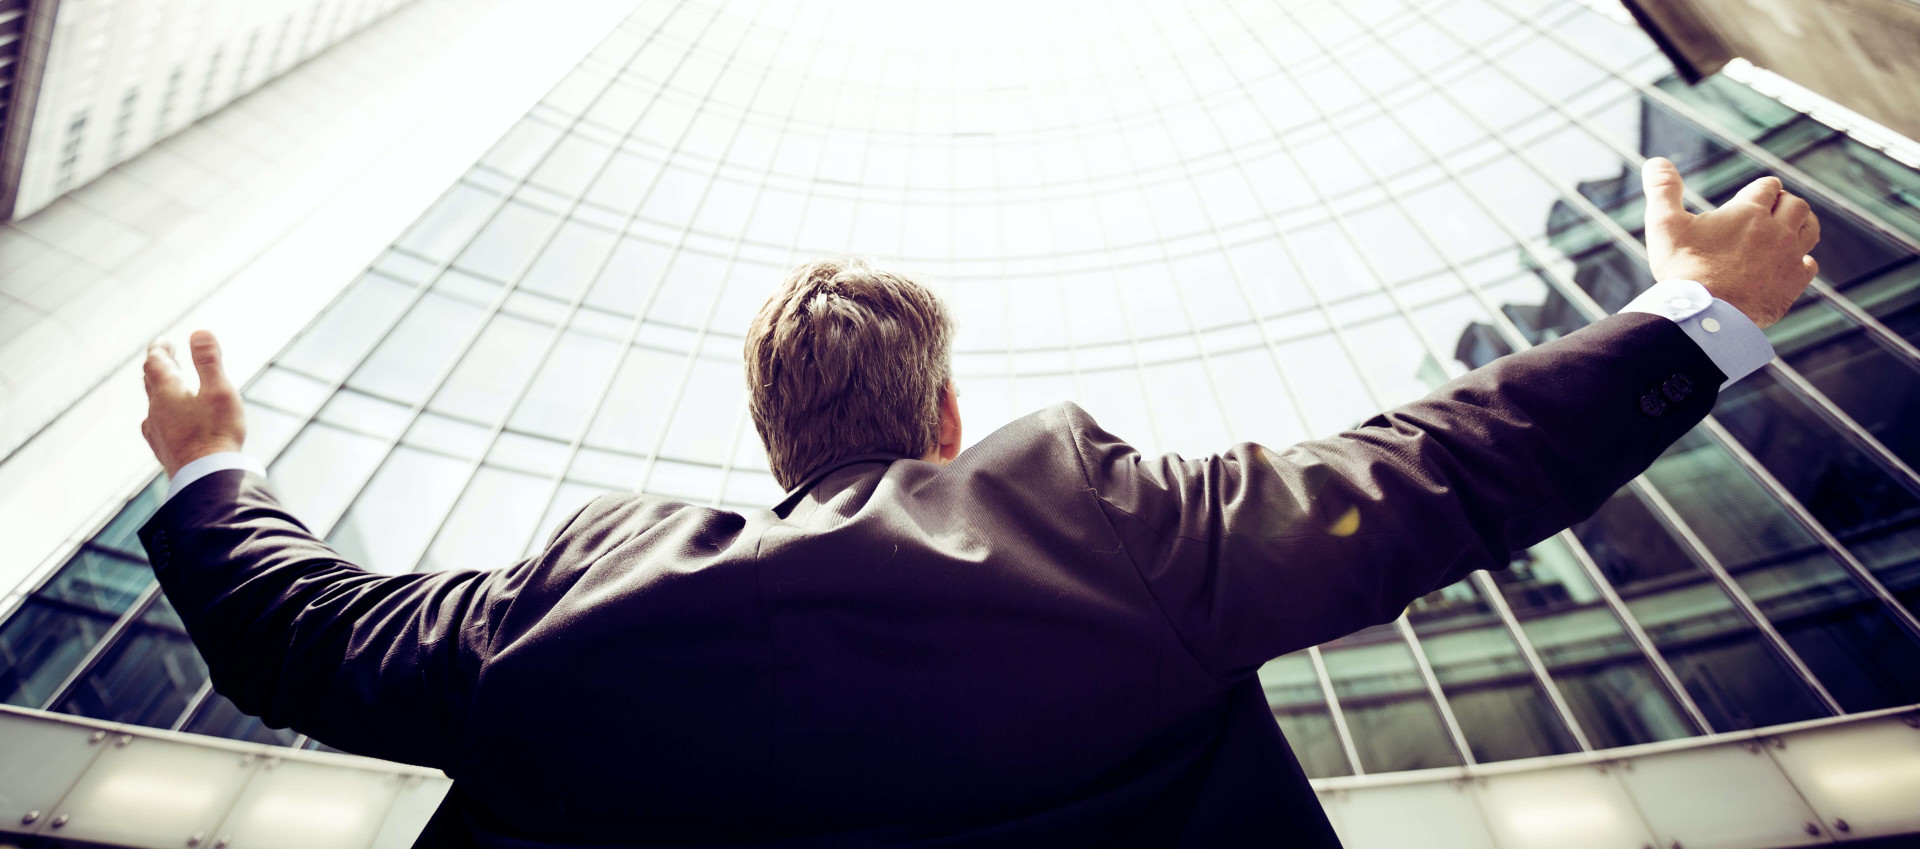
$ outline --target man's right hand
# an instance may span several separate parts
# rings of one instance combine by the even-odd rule
[[[188,463],[213,453],[241,451],[245,438],[244,404],[238,392],[226,376],[217,339],[205,329],[192,333],[189,346],[200,384],[196,392],[188,389],[170,343],[162,340],[149,347],[143,367],[143,378],[149,400],[148,416],[141,424],[142,433],[170,479]]]
[[[1651,269],[1656,281],[1683,279],[1699,282],[1716,298],[1728,302],[1763,329],[1780,320],[1818,272],[1818,263],[1807,254],[1819,240],[1820,224],[1806,201],[1784,190],[1780,179],[1769,176],[1753,181],[1719,209],[1696,215],[1684,209],[1682,178],[1671,161],[1658,157],[1647,160],[1643,168],[1643,185],[1647,200],[1645,233]]]

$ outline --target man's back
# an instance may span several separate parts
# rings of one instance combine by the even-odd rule
[[[199,392],[188,391],[166,346],[148,350],[146,437],[171,478],[170,496],[139,534],[164,591],[207,661],[213,686],[242,710],[348,751],[443,768],[456,782],[422,844],[504,846],[771,842],[783,845],[1338,845],[1264,703],[1254,673],[1264,661],[1396,617],[1410,601],[1583,519],[1708,413],[1719,388],[1772,356],[1755,322],[1776,322],[1814,274],[1818,221],[1773,178],[1753,182],[1726,208],[1699,217],[1685,211],[1678,171],[1660,159],[1647,165],[1648,239],[1656,270],[1695,272],[1709,282],[1672,281],[1664,308],[1640,307],[1477,370],[1347,433],[1274,451],[1249,442],[1201,459],[1145,458],[1068,404],[1019,420],[963,454],[946,313],[924,286],[856,261],[824,260],[796,268],[752,321],[746,347],[750,408],[776,477],[797,487],[778,509],[746,517],[634,496],[599,498],[565,524],[540,556],[504,570],[376,576],[347,563],[282,508],[240,456],[245,419],[211,333],[193,336]],[[1716,286],[1741,307],[1695,297]]]
[[[1338,844],[1265,705],[1255,672],[1268,659],[1396,617],[1408,602],[1585,517],[1709,410],[1722,373],[1676,324],[1652,315],[1624,315],[1480,370],[1344,435],[1275,451],[1247,443],[1205,458],[1143,457],[1069,403],[1004,427],[944,467],[908,459],[845,457],[804,478],[779,508],[745,517],[641,496],[603,496],[564,524],[541,555],[507,569],[375,577],[350,566],[279,508],[259,476],[232,470],[209,475],[163,506],[141,533],[160,580],[209,663],[214,685],[244,710],[352,752],[444,768],[456,785],[424,839],[432,845],[657,844],[751,841],[882,845],[1239,844],[1286,835],[1300,845]],[[1635,402],[1662,384],[1693,387],[1655,416]]]
[[[587,841],[701,841],[866,833],[877,840],[943,843],[1174,841],[1208,784],[1258,796],[1259,804],[1232,807],[1242,822],[1326,826],[1251,676],[1222,682],[1188,655],[1106,520],[1073,444],[1091,422],[1065,405],[1031,415],[997,432],[949,467],[880,457],[825,468],[777,509],[743,516],[631,494],[599,498],[561,529],[545,553],[516,569],[492,619],[453,774],[485,828]],[[1247,770],[1256,772],[1208,781],[1215,769]]]

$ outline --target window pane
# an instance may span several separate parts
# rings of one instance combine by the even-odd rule
[[[356,372],[349,383],[354,387],[394,401],[412,403],[424,398],[444,370],[460,355],[462,346],[478,327],[486,312],[482,308],[433,292],[424,296]]]
[[[719,360],[701,357],[696,359],[661,453],[674,458],[718,465],[724,461],[731,448],[735,429],[748,407],[742,364],[736,360]]]
[[[316,534],[325,534],[384,456],[386,444],[380,440],[318,422],[307,425],[275,462],[268,472],[276,495],[291,513]]]
[[[1722,393],[1714,415],[1813,515],[1913,611],[1920,612],[1920,498],[1852,441],[1834,430],[1820,415],[1765,370],[1750,375]],[[1858,393],[1888,399],[1889,406],[1901,404],[1900,394],[1881,391],[1887,382],[1875,381],[1871,390],[1863,384]]]
[[[587,443],[595,446],[634,453],[651,453],[657,438],[666,421],[668,401],[679,384],[685,356],[636,347],[630,349],[613,382],[606,399],[588,434]]]
[[[554,331],[553,326],[497,313],[465,353],[429,405],[433,411],[478,422],[490,423],[502,418],[540,362]]]
[[[1463,763],[1420,675],[1413,655],[1391,624],[1374,627],[1324,645],[1320,648],[1335,692],[1365,770],[1369,773],[1459,765]]]
[[[1920,702],[1920,648],[1880,605],[1859,586],[1817,540],[1771,499],[1719,444],[1697,429],[1680,439],[1646,475],[1655,484],[1845,709],[1858,711]]]
[[[290,729],[273,729],[266,727],[260,719],[243,713],[228,699],[212,692],[183,729],[187,732],[263,744],[284,746],[291,745],[298,735]]]
[[[614,244],[617,235],[602,228],[569,220],[561,228],[520,280],[519,288],[548,295],[563,301],[570,301],[579,296],[601,268]]]
[[[1622,489],[1592,517],[1574,529],[1604,575],[1622,595],[1631,613],[1664,655],[1715,731],[1730,731],[1825,716],[1825,710],[1708,575],[1653,516],[1631,489]]]
[[[593,179],[612,152],[611,147],[576,134],[569,134],[559,141],[530,176],[529,181],[569,197],[579,195]]]
[[[327,539],[347,560],[376,573],[397,574],[411,571],[468,478],[469,462],[403,446],[394,450],[350,510],[332,530]]]
[[[1608,747],[1683,737],[1697,733],[1670,692],[1661,684],[1652,667],[1562,541],[1556,536],[1516,556],[1509,569],[1491,573],[1523,629],[1593,745]]]
[[[578,432],[597,400],[607,376],[618,361],[619,344],[611,340],[571,330],[565,333],[535,377],[527,393],[511,418],[509,427],[557,439],[571,440]]]
[[[0,702],[39,709],[141,592],[152,583],[152,573],[146,564],[83,549],[43,588],[25,600],[0,629]]]
[[[494,569],[507,566],[518,560],[545,508],[550,489],[549,478],[485,466],[477,472],[420,566],[419,571]]]
[[[464,182],[456,185],[429,209],[398,242],[397,246],[434,261],[448,262],[481,227],[503,200],[496,194]]]
[[[159,506],[167,487],[163,476],[157,477],[127,504],[92,540],[93,544],[145,560],[144,548],[137,538],[138,529],[148,520]]]
[[[1351,771],[1308,655],[1301,651],[1270,661],[1259,670],[1259,677],[1271,709],[1297,759],[1309,778],[1349,775]]]
[[[454,264],[459,268],[494,281],[505,282],[515,280],[537,252],[545,245],[548,236],[559,224],[559,215],[514,201],[508,203],[460,255]]]
[[[362,278],[279,358],[278,363],[316,378],[331,381],[343,380],[406,309],[414,294],[414,288],[371,273]]]
[[[603,487],[568,481],[562,483],[528,544],[525,556],[531,557],[545,548],[562,523],[570,519],[594,498],[612,491]]]
[[[164,597],[158,597],[148,609],[109,649],[54,710],[116,722],[167,727],[179,717],[208,676],[204,662],[187,636],[182,623]]]
[[[1578,746],[1539,686],[1507,629],[1469,580],[1462,580],[1416,600],[1406,612],[1476,760],[1484,762],[1567,753]]]

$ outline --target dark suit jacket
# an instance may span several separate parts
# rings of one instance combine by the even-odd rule
[[[199,480],[159,510],[141,534],[164,588],[211,667],[214,686],[244,710],[351,752],[444,769],[456,785],[422,842],[508,847],[773,841],[784,846],[1338,845],[1269,711],[1254,672],[1265,660],[1395,618],[1409,602],[1586,517],[1709,410],[1722,374],[1675,323],[1652,315],[1625,315],[1488,366],[1341,436],[1274,450],[1247,443],[1207,458],[1144,457],[1067,403],[1006,425],[945,467],[890,457],[851,457],[814,474],[775,509],[745,516],[631,493],[598,497],[563,525],[538,556],[501,570],[379,576],[344,562],[276,504],[263,479],[233,470]]]

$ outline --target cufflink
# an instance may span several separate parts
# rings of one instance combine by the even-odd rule
[[[1676,373],[1661,385],[1661,393],[1665,396],[1666,400],[1677,403],[1683,400],[1689,396],[1693,388],[1690,379],[1683,374]]]
[[[1660,417],[1664,412],[1668,402],[1657,392],[1649,392],[1641,397],[1639,402],[1640,410],[1649,417]]]
[[[1717,333],[1721,326],[1717,320],[1711,317],[1702,319],[1701,326],[1707,333]]]

